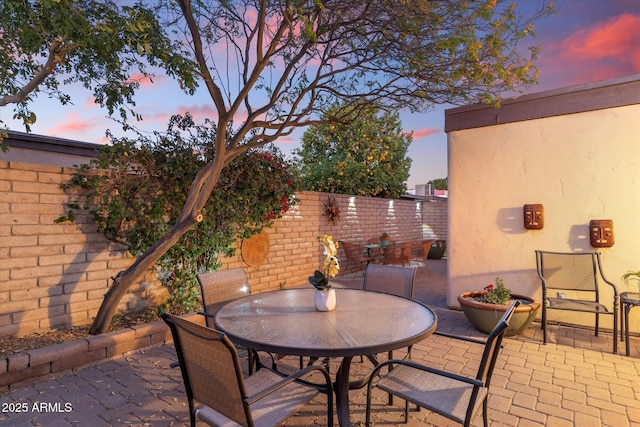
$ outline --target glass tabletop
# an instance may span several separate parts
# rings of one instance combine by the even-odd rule
[[[229,302],[218,311],[215,319],[217,327],[228,335],[235,342],[253,349],[293,355],[326,357],[371,354],[401,348],[418,342],[430,335],[437,328],[437,318],[434,312],[425,305],[410,299],[382,293],[350,289],[336,289],[337,304],[336,309],[330,312],[320,312],[315,309],[313,299],[315,290],[311,288],[298,288],[252,295]]]
[[[640,305],[640,295],[639,293],[629,292],[624,292],[620,294],[620,300],[624,303],[632,305]]]

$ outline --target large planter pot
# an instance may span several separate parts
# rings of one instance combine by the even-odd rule
[[[482,295],[482,291],[475,291],[473,292],[466,292],[458,296],[458,300],[465,315],[470,322],[481,332],[490,333],[510,305],[504,305],[490,304],[477,301],[473,299]],[[526,296],[511,294],[512,299],[519,300],[523,303],[516,308],[509,325],[505,333],[508,336],[518,335],[529,326],[534,319],[541,304]]]
[[[437,240],[433,242],[428,254],[427,258],[430,259],[436,259],[438,260],[442,258],[446,250],[446,241],[444,240]]]

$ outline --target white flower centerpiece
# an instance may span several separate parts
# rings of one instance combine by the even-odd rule
[[[315,287],[316,291],[314,295],[314,302],[315,306],[318,311],[331,311],[335,309],[336,301],[335,291],[332,287],[329,278],[337,275],[339,271],[339,263],[337,257],[338,244],[334,242],[331,235],[319,235],[318,240],[324,244],[324,251],[325,259],[322,267],[322,271],[316,270],[313,276],[309,277],[309,283]]]

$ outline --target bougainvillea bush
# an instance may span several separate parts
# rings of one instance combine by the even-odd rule
[[[214,156],[215,127],[209,123],[197,126],[189,115],[173,117],[166,133],[154,133],[153,138],[140,135],[136,139],[124,138],[112,138],[112,143],[101,148],[97,158],[88,165],[82,166],[66,188],[77,196],[77,203],[72,204],[67,215],[59,220],[73,220],[76,216],[88,212],[97,224],[99,231],[112,241],[124,244],[133,255],[139,255],[168,231],[178,217],[186,199],[188,188],[196,175]],[[298,179],[289,164],[273,145],[257,150],[251,150],[238,157],[225,168],[206,206],[201,212],[202,220],[159,260],[160,279],[169,289],[171,296],[164,309],[179,313],[192,311],[197,308],[198,287],[196,273],[217,270],[219,255],[231,256],[234,252],[233,243],[257,233],[270,224],[297,202],[295,195],[298,185]]]

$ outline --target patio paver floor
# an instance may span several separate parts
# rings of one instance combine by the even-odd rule
[[[495,371],[489,399],[489,418],[491,426],[640,426],[640,337],[631,336],[631,357],[624,356],[624,343],[619,344],[621,354],[611,354],[612,334],[606,332],[595,338],[589,329],[550,325],[550,343],[543,345],[540,324],[535,322],[526,332],[516,337],[507,337]],[[0,426],[72,425],[85,426],[158,426],[189,425],[188,412],[179,369],[171,369],[168,364],[177,359],[172,345],[163,345],[99,364],[80,368],[72,372],[30,383],[0,395]],[[439,330],[483,338],[465,319],[463,313],[446,307],[446,260],[431,260],[430,265],[431,275],[418,271],[415,298],[433,307],[439,318]],[[434,336],[413,347],[412,359],[469,375],[474,375],[481,348],[475,345]],[[325,396],[319,396],[286,422],[287,426],[326,426]],[[403,424],[403,402],[396,398],[394,407],[386,405],[386,396],[378,392],[374,399],[374,420],[376,425]],[[408,426],[447,426],[456,424],[424,409],[419,412],[412,408]],[[352,420],[357,424],[364,421],[365,390],[351,391]],[[360,286],[363,278],[360,274],[356,279],[343,280],[347,286]],[[367,372],[369,365],[354,363],[355,374]],[[473,425],[482,426],[482,417],[478,414]],[[331,361],[331,371],[335,373],[338,361]],[[294,367],[298,362],[296,357],[289,361]]]

